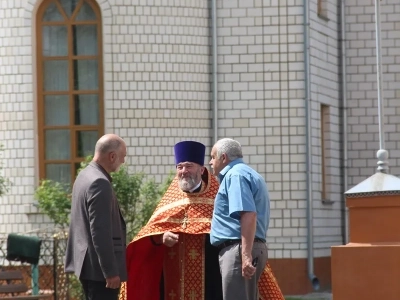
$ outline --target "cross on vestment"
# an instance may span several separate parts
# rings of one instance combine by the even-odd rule
[[[192,290],[189,295],[190,300],[196,300],[197,296],[197,295],[194,290]]]
[[[190,255],[191,259],[196,259],[199,254],[197,251],[198,250],[192,249],[189,251],[189,257]]]
[[[174,300],[176,296],[176,295],[173,290],[169,293],[169,295],[170,299]]]

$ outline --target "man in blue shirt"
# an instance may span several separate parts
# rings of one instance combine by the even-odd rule
[[[266,233],[269,225],[270,203],[267,186],[263,177],[243,162],[241,144],[234,140],[225,138],[218,141],[212,148],[210,164],[214,175],[218,176],[220,183],[219,191],[216,197],[210,235],[211,244],[220,249],[219,261],[222,278],[224,300],[259,300],[258,282],[267,262],[268,255],[266,241]]]

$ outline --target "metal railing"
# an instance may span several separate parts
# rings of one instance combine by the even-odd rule
[[[82,299],[79,282],[74,275],[64,273],[64,260],[67,242],[67,235],[65,231],[46,228],[26,233],[20,233],[21,235],[30,236],[36,236],[42,241],[41,245],[40,256],[38,267],[39,271],[39,278],[37,283],[32,278],[31,264],[27,263],[22,263],[18,261],[10,261],[6,259],[7,251],[7,233],[0,233],[0,268],[3,270],[20,270],[23,274],[26,283],[31,291],[38,289],[40,294],[45,294],[49,293],[53,294],[52,300],[78,300]]]

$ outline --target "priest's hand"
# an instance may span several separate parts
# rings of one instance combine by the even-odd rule
[[[163,235],[163,244],[169,247],[171,247],[175,245],[178,242],[179,236],[178,234],[175,234],[171,232],[165,232]]]

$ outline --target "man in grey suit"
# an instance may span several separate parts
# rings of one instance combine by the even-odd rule
[[[117,300],[121,283],[127,280],[126,257],[126,225],[120,211],[117,199],[112,187],[110,173],[118,170],[125,160],[126,152],[126,144],[118,135],[108,134],[101,137],[96,144],[94,157],[91,163],[78,174],[73,187],[72,198],[71,220],[66,255],[65,272],[70,273],[75,273],[81,282],[87,300]]]

